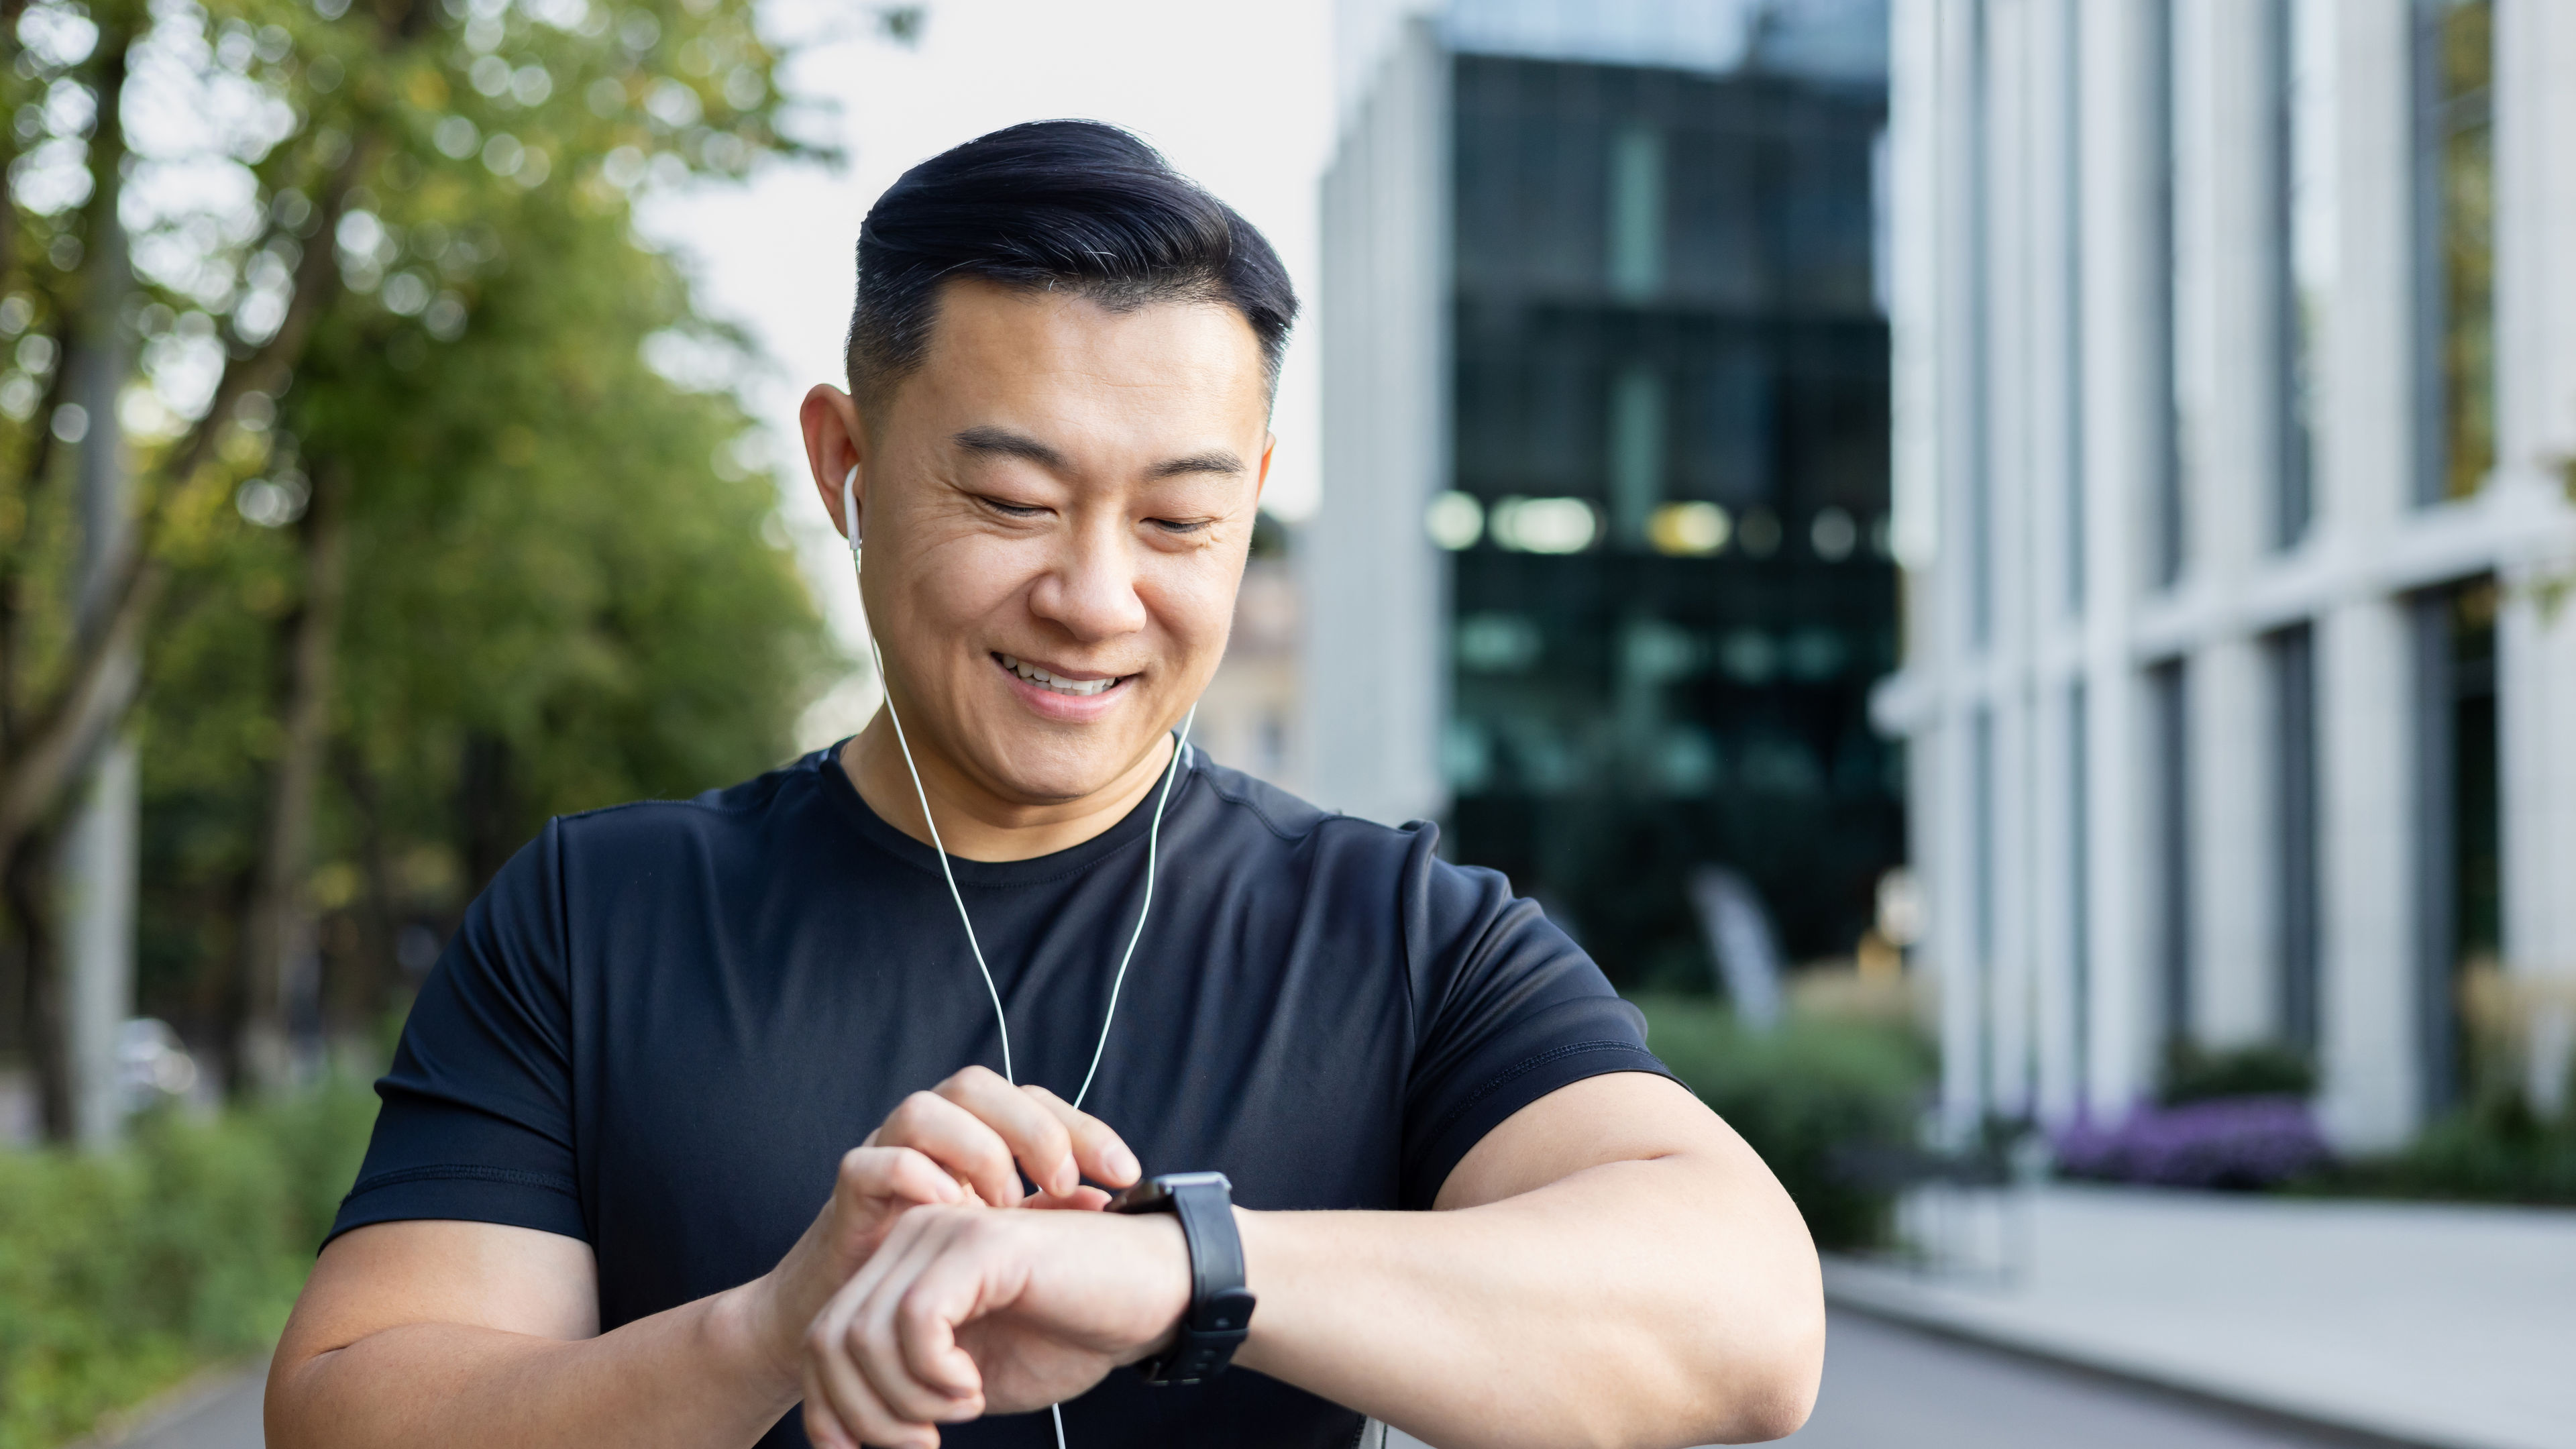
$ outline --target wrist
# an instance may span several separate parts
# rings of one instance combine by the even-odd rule
[[[1192,1277],[1188,1246],[1178,1220],[1159,1213],[1127,1219],[1140,1230],[1150,1233],[1155,1243],[1154,1256],[1161,1268],[1154,1276],[1158,1285],[1152,1319],[1155,1328],[1149,1339],[1123,1361],[1132,1364],[1164,1354],[1175,1345],[1192,1305]]]
[[[1231,1186],[1224,1175],[1213,1171],[1163,1174],[1122,1193],[1109,1205],[1117,1213],[1168,1217],[1182,1242],[1178,1261],[1165,1260],[1182,1273],[1179,1313],[1160,1316],[1154,1322],[1171,1325],[1137,1366],[1150,1383],[1194,1384],[1221,1374],[1242,1342],[1256,1302],[1246,1286],[1240,1224],[1230,1200]]]
[[[1242,1249],[1246,1287],[1268,1310],[1254,1313],[1244,1344],[1236,1351],[1235,1362],[1248,1365],[1258,1358],[1270,1334],[1265,1330],[1280,1319],[1286,1306],[1276,1302],[1283,1285],[1282,1259],[1287,1247],[1282,1238],[1293,1235],[1293,1225],[1285,1221],[1296,1214],[1252,1211],[1237,1207],[1233,1210]]]
[[[774,1272],[709,1297],[703,1326],[716,1361],[727,1366],[738,1379],[758,1386],[779,1404],[781,1413],[801,1396],[800,1354],[804,1325],[781,1321],[782,1306]]]

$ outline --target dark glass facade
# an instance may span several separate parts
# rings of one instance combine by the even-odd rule
[[[1848,953],[1870,921],[1876,879],[1903,856],[1900,756],[1867,721],[1868,688],[1896,665],[1897,574],[1888,556],[1888,334],[1873,285],[1873,154],[1885,120],[1882,88],[1462,54],[1454,74],[1454,487],[1483,505],[1471,542],[1452,530],[1451,705],[1444,747],[1456,857],[1501,868],[1566,922],[1623,985],[1700,986],[1710,970],[1685,883],[1699,864],[1731,866],[1758,887],[1792,959]]]

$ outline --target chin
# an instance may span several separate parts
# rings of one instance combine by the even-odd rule
[[[1043,737],[1015,741],[1005,757],[991,762],[992,774],[1005,792],[1032,803],[1063,804],[1075,802],[1113,787],[1135,756],[1124,752],[1111,753],[1078,747],[1067,748],[1074,742]]]

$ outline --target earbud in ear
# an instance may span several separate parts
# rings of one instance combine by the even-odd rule
[[[861,538],[855,512],[855,479],[859,468],[854,463],[846,471],[841,490],[842,512],[845,534],[850,548],[855,557],[860,548]]]

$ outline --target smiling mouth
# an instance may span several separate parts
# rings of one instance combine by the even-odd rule
[[[1093,697],[1105,692],[1133,676],[1114,676],[1083,680],[1063,678],[1011,655],[996,653],[992,657],[1003,667],[1024,680],[1051,692],[1072,697]]]

